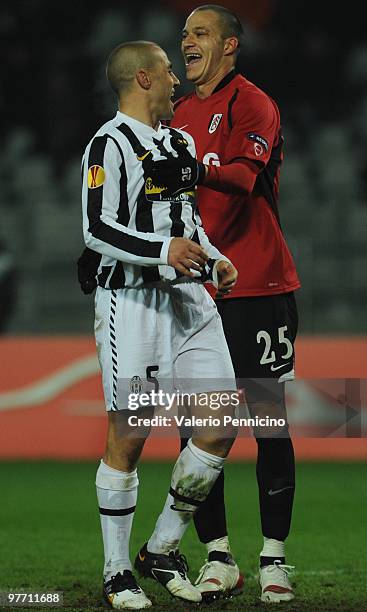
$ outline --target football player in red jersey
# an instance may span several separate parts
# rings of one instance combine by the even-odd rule
[[[217,306],[221,315],[237,378],[245,389],[247,406],[252,416],[265,412],[286,417],[284,383],[294,377],[294,343],[297,331],[298,318],[294,292],[300,285],[294,263],[281,229],[278,208],[278,187],[283,143],[278,106],[269,96],[234,70],[243,34],[242,24],[234,13],[219,5],[202,5],[189,14],[184,28],[181,48],[185,61],[187,78],[195,87],[194,91],[177,101],[171,126],[184,129],[195,138],[198,159],[158,161],[152,169],[153,182],[166,186],[167,193],[197,185],[199,211],[208,236],[239,270],[238,282],[231,294],[218,296]],[[295,467],[293,445],[286,426],[280,431],[255,431],[258,448],[256,473],[258,482],[261,522],[264,541],[260,556],[261,601],[272,602],[290,601],[294,596],[288,576],[289,568],[285,562],[285,541],[289,533],[295,485]],[[199,576],[197,583],[204,596],[218,596],[235,590],[238,584],[239,570],[230,553],[224,507],[224,477],[218,479],[208,498],[195,516],[195,524],[200,540],[207,545],[208,559]],[[182,446],[187,441],[182,433]]]

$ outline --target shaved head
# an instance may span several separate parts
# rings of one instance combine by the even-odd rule
[[[154,43],[149,41],[131,41],[119,45],[112,51],[108,59],[106,72],[108,81],[112,89],[119,97],[123,94],[129,92],[134,82],[135,77],[138,71],[142,69],[149,69],[153,68],[158,58],[154,50],[160,50],[160,47]]]

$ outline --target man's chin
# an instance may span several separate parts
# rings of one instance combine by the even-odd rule
[[[197,81],[200,77],[197,73],[196,75],[195,72],[191,70],[186,69],[186,78],[189,82],[196,83]]]
[[[196,85],[202,84],[205,80],[203,73],[189,68],[190,69],[186,69],[186,79],[190,82]]]
[[[169,106],[164,114],[163,112],[162,115],[160,118],[160,120],[169,120],[173,118],[174,114],[174,107],[172,102],[170,102],[170,106]]]

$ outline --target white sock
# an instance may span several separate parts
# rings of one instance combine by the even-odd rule
[[[268,557],[285,557],[285,542],[274,539],[264,537],[263,548],[259,556]]]
[[[217,551],[228,553],[231,553],[228,536],[224,536],[224,537],[219,538],[211,541],[206,544],[208,554],[210,554],[210,552]]]
[[[213,455],[196,447],[190,439],[187,445],[180,454],[172,472],[171,487],[162,512],[158,519],[153,533],[147,547],[149,552],[167,554],[172,550],[176,550],[185,531],[191,519],[201,502],[205,500],[221,471],[224,463],[224,458]]]
[[[134,513],[137,499],[138,479],[136,469],[129,474],[110,467],[101,460],[96,476],[96,485],[103,539],[105,560],[104,567],[104,579],[108,580],[120,570],[121,574],[125,569],[131,570],[131,564],[129,556],[129,542]]]

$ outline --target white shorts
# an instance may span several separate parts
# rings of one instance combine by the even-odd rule
[[[196,393],[236,390],[235,376],[219,313],[213,300],[201,283],[188,281],[175,284],[162,283],[146,288],[126,288],[109,291],[98,286],[95,298],[95,333],[98,356],[102,372],[103,386],[107,411],[128,408],[129,393],[156,390]]]

